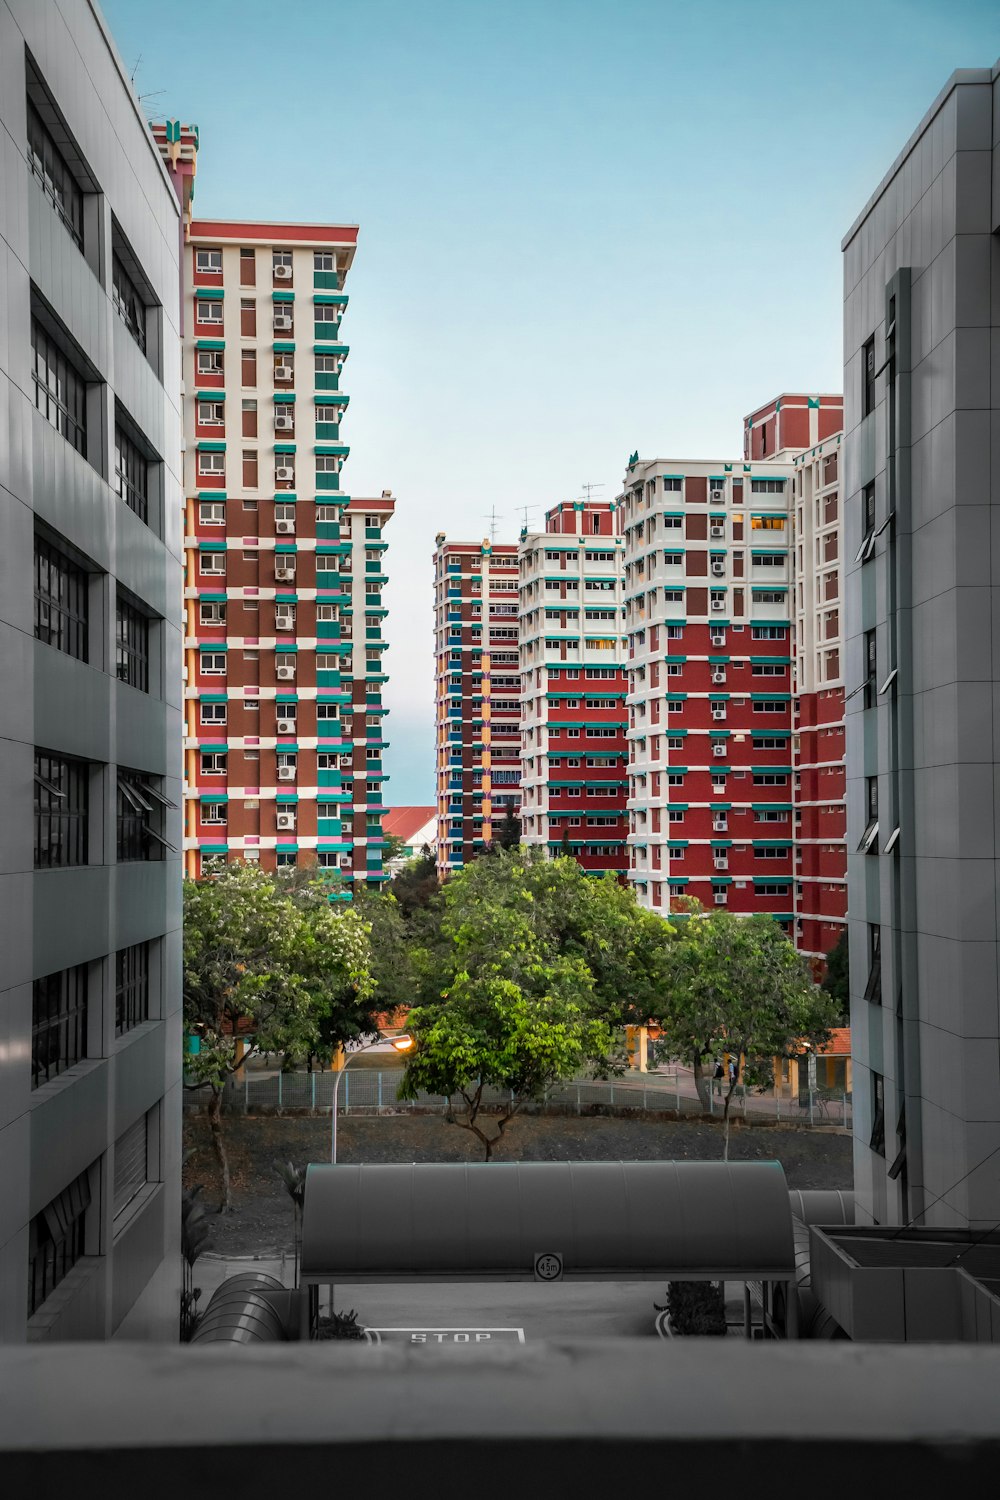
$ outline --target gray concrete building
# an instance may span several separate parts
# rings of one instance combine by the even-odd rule
[[[0,1341],[177,1337],[179,1288],[180,990],[181,541],[178,203],[101,15],[87,0],[3,0],[0,17],[0,789]]]
[[[845,322],[848,872],[855,1114],[855,1185],[858,1222],[985,1227],[1000,1219],[1000,1004],[998,990],[1000,791],[1000,530],[993,516],[1000,492],[1000,65],[953,74],[844,240]]]

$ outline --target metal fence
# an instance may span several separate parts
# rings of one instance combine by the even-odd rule
[[[607,1080],[579,1080],[554,1086],[539,1100],[524,1102],[523,1111],[571,1114],[653,1112],[684,1116],[723,1116],[724,1098],[719,1085],[713,1080],[707,1112],[694,1091],[690,1074],[675,1073],[638,1074]],[[228,1081],[223,1098],[223,1107],[234,1111],[301,1111],[321,1113],[331,1111],[335,1074],[331,1072],[272,1072],[258,1075],[248,1070],[243,1079]],[[758,1094],[737,1084],[730,1106],[730,1117],[751,1124],[755,1122],[852,1128],[851,1095],[837,1091],[815,1089],[799,1099],[781,1098],[772,1093]],[[404,1069],[344,1071],[341,1080],[337,1114],[371,1115],[409,1111],[443,1114],[448,1106],[446,1098],[422,1093],[413,1101],[397,1097]],[[483,1091],[486,1107],[505,1107],[511,1096],[489,1087]],[[204,1091],[190,1089],[187,1102],[197,1104]]]

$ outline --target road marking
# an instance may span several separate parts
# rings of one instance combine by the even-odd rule
[[[390,1343],[418,1347],[433,1345],[483,1346],[500,1343],[526,1343],[523,1328],[376,1328],[365,1327],[365,1336],[369,1343],[375,1344]]]

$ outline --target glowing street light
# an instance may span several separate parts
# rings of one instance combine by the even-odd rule
[[[384,1037],[380,1031],[378,1036],[347,1056],[343,1067],[336,1073],[333,1094],[331,1141],[331,1164],[337,1164],[337,1137],[338,1103],[340,1084],[353,1058],[385,1041],[389,1041],[394,1050],[403,1054],[414,1047],[414,1038],[407,1033]]]

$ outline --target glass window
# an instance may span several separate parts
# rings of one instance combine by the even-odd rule
[[[198,249],[196,253],[196,271],[209,274],[222,274],[222,249]]]
[[[115,1035],[119,1036],[149,1019],[149,942],[143,942],[119,950],[116,955],[115,1024]]]
[[[128,436],[120,425],[115,426],[115,480],[118,494],[143,522],[148,522],[148,505],[149,491],[148,476],[149,464],[137,446]]]
[[[147,1183],[148,1139],[148,1114],[144,1114],[115,1141],[114,1152],[113,1215],[116,1219]]]
[[[79,660],[87,660],[88,640],[88,577],[86,570],[73,563],[52,544],[37,536],[34,545],[34,598],[35,602],[34,631],[36,638]]]
[[[112,255],[112,301],[118,315],[141,350],[146,353],[146,303],[116,253]]]
[[[118,679],[144,692],[149,692],[149,621],[146,615],[119,595],[116,606],[116,666]]]
[[[79,865],[87,861],[87,827],[89,783],[89,769],[87,763],[36,751],[34,761],[35,868],[49,868]]]
[[[162,858],[162,850],[176,851],[152,824],[162,822],[162,809],[177,806],[153,785],[154,779],[132,770],[119,769],[117,777],[117,858],[119,862],[146,861]]]
[[[873,334],[863,346],[862,355],[862,416],[866,417],[874,411],[875,403],[875,342]]]
[[[83,194],[51,134],[30,100],[27,106],[27,155],[29,167],[80,249],[83,250]]]
[[[30,1222],[28,1238],[28,1317],[32,1317],[85,1252],[85,1219],[90,1200],[88,1173],[84,1172],[48,1205]]]
[[[36,407],[50,424],[66,438],[78,452],[86,456],[86,381],[37,320],[33,318],[31,328],[32,350],[32,374]]]
[[[36,1088],[62,1073],[87,1056],[88,971],[86,963],[46,975],[33,982],[32,1007],[32,1087]]]

